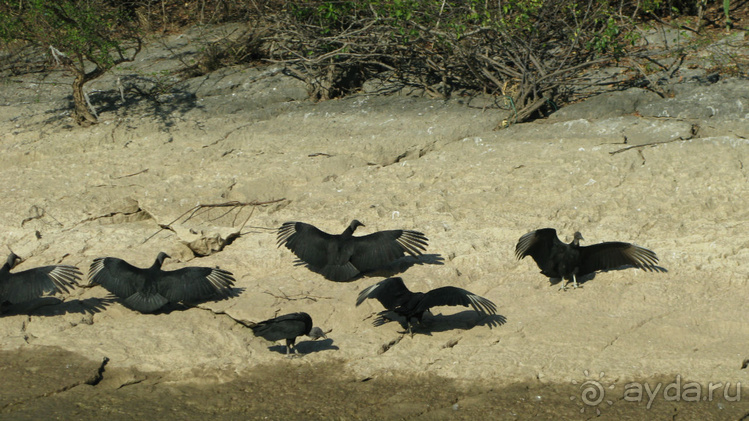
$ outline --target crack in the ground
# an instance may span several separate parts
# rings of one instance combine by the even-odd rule
[[[23,321],[21,328],[21,332],[23,335],[23,339],[26,344],[30,344],[29,340],[29,336],[26,331],[26,328],[27,322],[30,322],[30,316],[28,319]]]
[[[446,348],[452,348],[456,345],[457,345],[461,338],[459,337],[457,338],[455,338],[451,339],[440,347],[443,349]]]
[[[96,374],[93,377],[83,383],[90,385],[95,386],[99,384],[103,378],[103,375],[105,371],[105,367],[109,361],[109,358],[105,356],[102,360],[102,362],[98,369]]]
[[[628,329],[624,332],[617,335],[600,350],[603,351],[612,346],[622,337],[630,334],[636,330],[640,328],[646,324],[656,319],[661,319],[675,312],[673,311],[669,311],[662,314],[653,316],[643,320],[637,323],[632,327]]]
[[[381,345],[377,352],[378,354],[382,354],[386,352],[401,341],[404,338],[405,334],[400,335],[394,339],[386,343]]]
[[[88,378],[76,381],[49,392],[19,400],[9,402],[2,406],[0,406],[0,410],[4,410],[10,407],[25,404],[32,401],[57,395],[65,392],[83,384],[95,386],[99,384],[103,378],[105,367],[109,361],[109,357],[103,357],[102,362],[94,374],[89,377]]]
[[[115,211],[105,214],[91,217],[81,220],[73,225],[70,229],[84,224],[102,219],[113,218],[119,215],[126,217],[137,215],[144,215],[144,217],[138,220],[152,219],[156,220],[151,213],[139,207],[136,211],[129,212],[125,212]]]
[[[614,151],[609,152],[610,155],[614,155],[623,152],[634,149],[637,149],[642,157],[642,149],[646,147],[652,147],[675,142],[684,141],[690,140],[695,138],[695,135],[687,136],[687,137],[681,136],[668,140],[662,141],[658,141],[628,146],[624,148],[618,149]],[[643,158],[643,165],[644,163],[644,156]]]
[[[398,164],[405,159],[417,159],[421,158],[429,153],[434,152],[450,144],[460,142],[467,137],[463,136],[459,139],[438,142],[437,140],[418,145],[416,145],[397,155],[393,158],[388,158],[382,159],[380,163],[382,167]],[[369,165],[378,165],[375,163],[369,163]]]

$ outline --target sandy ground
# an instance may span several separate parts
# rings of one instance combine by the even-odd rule
[[[191,265],[219,266],[235,273],[240,296],[165,315],[140,315],[118,304],[100,301],[108,294],[100,287],[77,289],[58,306],[41,307],[28,315],[4,315],[0,320],[0,349],[9,352],[51,352],[84,357],[96,367],[107,357],[104,380],[94,386],[79,384],[66,391],[102,387],[114,390],[152,378],[173,385],[234,384],[285,368],[296,381],[313,375],[315,367],[343,382],[392,390],[413,387],[422,379],[424,389],[455,386],[462,399],[513,386],[511,397],[537,388],[554,397],[550,412],[521,411],[520,416],[550,416],[638,406],[620,398],[631,381],[681,378],[707,389],[710,383],[749,385],[748,370],[739,369],[749,354],[746,296],[749,278],[749,142],[732,131],[720,132],[720,121],[699,122],[714,127],[710,137],[687,137],[694,122],[626,116],[601,120],[542,121],[493,132],[499,114],[456,101],[446,103],[414,98],[361,96],[315,104],[241,84],[226,93],[200,96],[186,104],[164,100],[158,105],[132,100],[129,109],[101,113],[101,124],[87,129],[69,126],[64,85],[46,89],[5,83],[8,101],[0,109],[0,183],[3,187],[2,242],[27,260],[18,269],[56,263],[76,265],[86,272],[93,258],[113,255],[145,268],[161,250],[170,253],[165,270]],[[382,278],[370,277],[351,283],[333,283],[295,264],[291,252],[275,247],[275,228],[285,221],[304,221],[335,234],[356,218],[367,224],[358,234],[388,229],[415,229],[429,236],[429,259],[402,262],[404,281],[415,292],[453,284],[495,301],[501,318],[481,319],[463,307],[436,308],[426,320],[430,328],[402,338],[398,322],[374,328],[371,323],[380,305],[371,300],[355,308],[357,292]],[[555,227],[565,242],[579,229],[589,244],[619,239],[655,250],[666,273],[654,273],[631,269],[600,273],[577,290],[559,292],[529,259],[516,261],[512,250],[521,234],[542,227]],[[307,311],[330,339],[299,344],[304,357],[286,361],[282,347],[255,337],[231,317],[257,321],[292,311]],[[617,404],[584,405],[571,397],[588,380],[597,381]],[[749,412],[748,397],[737,403],[720,397],[701,404],[707,412],[725,410],[735,417]],[[190,217],[193,206],[229,202],[278,201],[270,205],[206,209]],[[30,398],[20,397],[0,409],[21,418]],[[242,234],[221,251],[215,251],[218,241],[237,231]],[[421,411],[383,413],[392,419],[440,412]],[[628,145],[677,140],[611,154]],[[450,409],[456,393],[434,397]],[[31,90],[39,94],[36,100],[21,100]],[[284,90],[302,89],[287,81]],[[336,413],[348,419],[357,411]]]

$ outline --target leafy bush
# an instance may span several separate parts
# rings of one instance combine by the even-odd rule
[[[288,72],[307,82],[313,100],[326,100],[358,91],[366,80],[383,80],[383,93],[405,88],[418,89],[433,97],[448,98],[456,94],[483,92],[496,95],[498,104],[514,111],[513,123],[540,116],[568,101],[582,70],[630,55],[634,21],[705,10],[706,0],[505,0],[496,3],[485,0],[252,0],[45,0],[10,0],[0,4],[0,37],[7,40],[22,39],[47,47],[52,45],[66,55],[56,57],[77,76],[73,87],[78,122],[94,121],[83,104],[82,85],[120,62],[133,59],[141,47],[136,22],[152,29],[172,30],[188,24],[247,21],[247,30],[239,37],[207,44],[203,58],[182,73],[188,78],[229,64],[268,61],[284,64]],[[84,67],[94,64],[94,71],[84,72]]]
[[[302,2],[289,2],[289,13],[276,13],[268,18],[274,22],[271,40],[278,47],[271,53],[271,59],[285,63],[293,73],[307,82],[313,99],[322,100],[346,94],[359,88],[364,80],[377,76],[399,82],[401,86],[419,87],[432,96],[448,98],[457,90],[482,91],[504,95],[516,112],[515,121],[523,121],[565,99],[564,85],[583,68],[625,54],[628,44],[622,35],[627,19],[613,19],[615,14],[608,2],[597,0],[512,0],[501,2],[424,0],[375,0],[360,2],[310,0]]]
[[[103,0],[6,0],[0,4],[0,40],[11,41],[24,41],[41,47],[48,51],[57,63],[71,71],[75,77],[72,85],[75,110],[74,117],[78,124],[86,125],[95,123],[97,119],[87,106],[87,101],[83,89],[84,84],[99,77],[117,64],[127,61],[132,61],[141,48],[141,40],[136,27],[125,14],[125,10],[112,4],[117,3]]]

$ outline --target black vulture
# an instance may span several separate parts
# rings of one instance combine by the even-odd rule
[[[278,246],[284,245],[289,249],[302,261],[331,281],[344,282],[353,280],[366,273],[383,268],[408,253],[413,256],[420,255],[426,248],[428,239],[420,232],[408,230],[393,230],[381,231],[355,238],[353,234],[357,227],[365,225],[354,219],[349,226],[339,235],[328,234],[309,224],[298,222],[286,222],[278,230]]]
[[[298,336],[306,335],[313,339],[327,338],[324,332],[318,327],[313,327],[313,323],[310,315],[304,312],[298,312],[284,315],[257,323],[250,326],[255,336],[259,336],[269,341],[273,341],[286,340],[287,355],[289,355],[292,347],[296,355],[297,351],[295,345],[295,341]]]
[[[544,228],[523,235],[519,240],[515,249],[515,255],[519,260],[529,255],[535,260],[543,275],[553,279],[562,279],[560,290],[566,289],[564,279],[572,280],[574,289],[578,287],[577,277],[603,270],[613,269],[628,265],[650,271],[655,270],[658,258],[653,251],[626,242],[607,242],[586,246],[580,246],[579,241],[584,239],[580,232],[575,232],[572,242],[568,244],[563,243],[557,236],[555,228]]]
[[[7,302],[14,304],[29,301],[49,293],[68,292],[79,279],[82,274],[77,267],[65,265],[53,265],[34,268],[14,273],[9,273],[20,261],[19,257],[11,252],[6,262],[0,270],[0,303]]]
[[[153,313],[169,303],[193,303],[214,297],[222,299],[231,295],[234,279],[231,272],[217,268],[203,267],[187,267],[171,271],[165,271],[161,269],[164,259],[170,257],[161,251],[151,267],[145,269],[136,267],[121,259],[110,257],[96,258],[90,266],[89,275],[90,283],[99,284],[119,298],[123,299],[126,306],[143,313]]]
[[[367,298],[375,298],[388,310],[406,318],[406,323],[411,331],[411,319],[415,317],[420,325],[424,312],[433,306],[470,306],[481,315],[496,314],[496,305],[489,300],[457,287],[449,286],[437,288],[425,293],[419,292],[410,292],[400,277],[392,277],[383,280],[361,291],[356,302],[357,307]]]

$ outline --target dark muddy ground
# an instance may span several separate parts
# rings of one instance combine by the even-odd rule
[[[699,402],[667,400],[661,391],[656,392],[648,410],[648,395],[637,403],[635,393],[624,399],[624,385],[618,384],[611,388],[601,379],[605,394],[598,405],[584,405],[582,393],[590,384],[550,384],[536,383],[512,384],[456,381],[432,375],[403,376],[396,374],[369,379],[357,379],[345,370],[345,363],[306,364],[303,357],[291,359],[280,357],[276,364],[259,367],[251,373],[209,373],[183,381],[175,381],[170,373],[141,373],[110,367],[101,361],[90,361],[79,355],[53,348],[32,348],[19,351],[0,351],[0,420],[46,419],[107,420],[132,419],[333,419],[587,419],[599,417],[603,419],[645,419],[705,420],[749,419],[749,392],[737,396],[735,385],[728,389],[728,399],[724,398],[722,389],[716,389],[712,400],[708,399],[706,386]],[[647,380],[653,390],[660,384],[674,384],[674,377],[665,376],[660,380]],[[678,389],[687,400],[695,397],[687,392],[687,381],[682,380]],[[676,388],[672,386],[668,399],[674,399]],[[230,377],[234,380],[220,382],[216,379]],[[589,402],[595,402],[596,396],[588,395]]]

